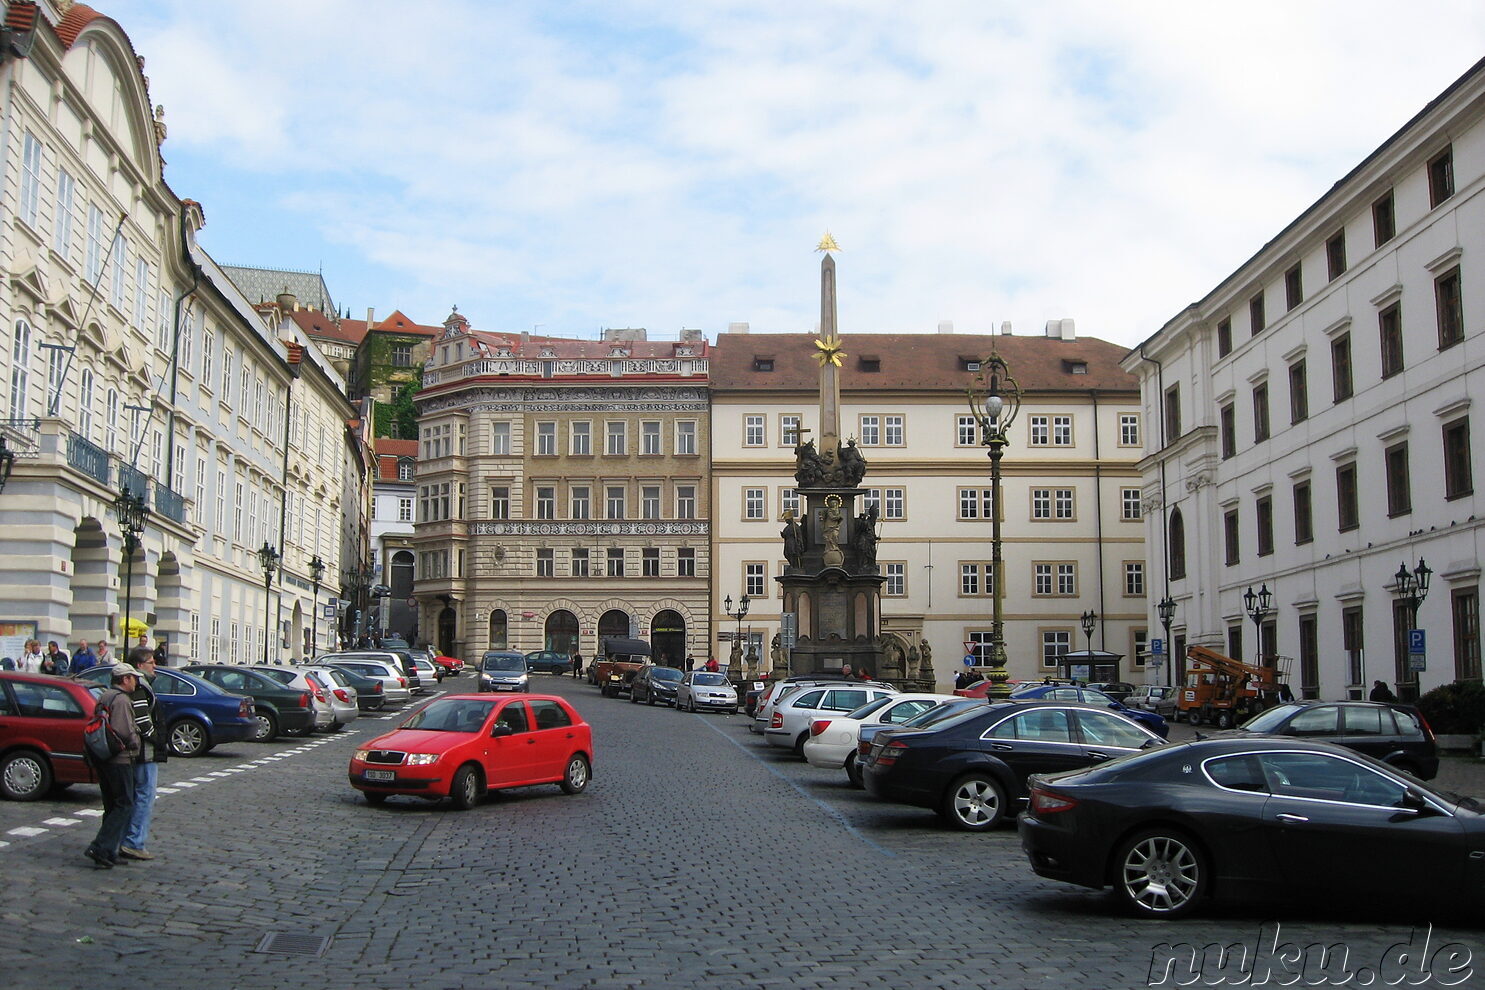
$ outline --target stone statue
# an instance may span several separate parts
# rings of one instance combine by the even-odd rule
[[[927,682],[931,691],[935,687],[936,675],[932,666],[932,650],[929,643],[925,638],[920,645],[921,663],[918,674],[920,680]]]
[[[729,656],[729,669],[733,671],[741,671],[743,655],[740,641],[734,640]]]
[[[785,512],[785,525],[781,533],[786,561],[791,565],[798,566],[802,556],[804,547],[803,534],[798,521],[791,510]]]
[[[840,552],[839,536],[844,517],[840,507],[840,499],[832,495],[827,497],[826,504],[822,518],[822,536],[826,553],[839,556]]]
[[[826,462],[817,449],[814,439],[795,445],[796,466],[795,477],[799,487],[816,487],[824,481],[827,468]]]
[[[882,676],[889,681],[895,681],[901,679],[903,675],[903,652],[896,637],[888,637],[883,648],[883,662],[881,670]]]
[[[854,519],[852,534],[852,543],[858,557],[858,564],[864,569],[871,569],[876,567],[876,556],[877,536],[875,530],[877,511],[875,503],[870,503],[865,510]]]
[[[786,666],[784,652],[780,634],[775,634],[772,638],[771,643],[770,654],[773,672],[777,674],[785,670]]]
[[[758,675],[759,657],[755,647],[750,643],[746,657],[746,664],[747,678],[749,681],[756,680]]]
[[[909,646],[907,654],[907,661],[904,673],[904,677],[909,680],[918,680],[920,673],[921,655],[917,646]]]
[[[867,463],[854,439],[849,439],[844,447],[839,448],[837,456],[837,465],[840,477],[840,482],[847,487],[854,487],[860,483],[866,472]]]

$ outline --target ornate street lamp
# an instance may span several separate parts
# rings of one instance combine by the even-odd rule
[[[12,473],[16,456],[14,451],[10,449],[4,436],[0,434],[0,491],[3,491]]]
[[[1089,671],[1085,683],[1095,680],[1095,673],[1091,642],[1098,618],[1097,614],[1091,610],[1087,610],[1080,617],[1081,625],[1087,640],[1088,664]]]
[[[263,660],[264,665],[269,664],[269,645],[272,638],[272,632],[269,627],[271,620],[270,599],[272,579],[275,570],[281,557],[280,552],[265,541],[263,547],[257,552],[264,574],[265,600],[265,630]]]
[[[1167,594],[1157,605],[1157,614],[1164,629],[1167,672],[1167,682],[1168,686],[1174,686],[1174,670],[1175,660],[1170,632],[1176,605],[1175,601]]]
[[[732,649],[729,659],[729,675],[731,675],[731,657],[737,657],[741,668],[742,657],[741,638],[742,621],[748,614],[750,607],[750,598],[745,592],[738,602],[735,613],[733,607],[733,602],[730,595],[724,598],[724,611],[730,617],[735,618],[736,624]],[[743,673],[740,668],[736,674],[740,679]]]
[[[1398,572],[1394,576],[1394,593],[1396,600],[1408,607],[1410,620],[1409,630],[1418,628],[1418,611],[1428,592],[1432,571],[1421,557],[1414,570],[1410,572],[1405,561],[1400,565]],[[1416,688],[1417,677],[1415,672],[1408,670],[1407,682]],[[1403,691],[1401,683],[1398,690]]]
[[[989,696],[999,698],[1009,697],[1008,677],[1004,639],[1003,600],[1004,589],[1001,526],[1001,461],[1009,430],[1019,411],[1022,392],[1003,359],[994,351],[980,363],[979,372],[966,391],[969,406],[978,424],[982,445],[989,448],[992,488],[992,593],[993,613],[988,662]]]
[[[310,656],[311,660],[317,655],[318,633],[318,590],[322,581],[326,567],[325,563],[316,554],[307,565],[311,574],[314,592],[314,602],[312,610]]]
[[[1255,624],[1257,665],[1262,666],[1263,651],[1262,624],[1265,618],[1272,613],[1272,594],[1264,583],[1256,594],[1250,585],[1243,597],[1246,612]]]
[[[148,509],[143,494],[137,494],[125,486],[113,501],[120,523],[127,568],[126,589],[126,599],[123,638],[126,645],[131,635],[132,607],[132,577],[134,557],[140,545],[140,537],[148,517]],[[9,468],[7,464],[0,471],[8,476]]]

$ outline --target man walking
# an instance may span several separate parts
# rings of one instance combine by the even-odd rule
[[[583,659],[581,653],[574,652],[572,656],[572,661],[573,665],[572,672],[574,679],[577,679],[581,674],[583,666]]]
[[[158,781],[158,765],[168,760],[168,747],[157,699],[153,689],[157,663],[151,650],[142,644],[132,652],[131,659],[141,676],[137,680],[137,686],[129,694],[133,709],[134,722],[141,738],[141,753],[133,768],[135,799],[130,821],[118,851],[119,855],[129,859],[146,860],[155,858],[146,848]]]
[[[134,710],[130,694],[138,685],[138,673],[131,667],[121,663],[112,670],[110,688],[104,691],[99,700],[107,708],[109,724],[123,744],[123,748],[108,760],[93,766],[98,776],[104,804],[104,813],[97,834],[84,853],[100,869],[111,868],[118,863],[120,846],[131,819],[135,797],[132,763],[141,751],[141,742],[134,718]]]
[[[87,640],[80,640],[80,646],[73,656],[71,672],[75,674],[83,672],[97,664],[97,657],[90,648]]]

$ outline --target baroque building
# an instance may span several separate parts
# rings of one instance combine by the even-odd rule
[[[709,603],[710,557],[708,370],[711,348],[698,332],[684,330],[679,341],[650,341],[645,330],[607,330],[599,342],[474,330],[457,311],[446,320],[424,368],[423,389],[417,396],[419,448],[416,464],[416,595],[421,635],[447,654],[470,657],[486,649],[577,651],[591,657],[601,637],[634,635],[651,641],[657,659],[679,660],[705,649],[712,637]]]

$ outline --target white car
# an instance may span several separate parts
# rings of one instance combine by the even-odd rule
[[[752,722],[749,727],[750,733],[765,734],[770,724],[774,709],[786,696],[803,688],[812,686],[849,684],[891,689],[891,685],[875,681],[861,681],[835,673],[828,672],[814,675],[794,675],[784,680],[771,682],[758,701]]]
[[[856,756],[859,740],[859,727],[864,724],[901,724],[945,701],[953,700],[954,696],[928,693],[906,693],[878,699],[857,710],[838,716],[822,712],[809,722],[809,737],[803,745],[803,756],[813,766],[838,770]]]
[[[792,749],[795,754],[802,756],[805,743],[809,736],[810,722],[821,716],[841,717],[879,699],[898,695],[896,688],[862,682],[838,681],[834,683],[801,688],[786,695],[773,706],[764,735],[769,745]]]
[[[379,680],[383,683],[383,694],[386,706],[398,706],[408,703],[412,697],[407,678],[388,662],[365,653],[335,653],[322,655],[316,658],[316,664],[341,667],[359,675]]]
[[[358,693],[343,670],[327,666],[310,666],[298,668],[321,683],[325,689],[330,705],[334,711],[336,724],[332,731],[337,731],[358,717],[360,712]]]
[[[726,710],[731,714],[736,714],[739,702],[737,693],[725,675],[718,672],[700,671],[690,671],[685,674],[677,688],[675,707],[677,711],[697,712],[702,709]]]
[[[311,696],[311,702],[315,717],[314,726],[301,734],[310,735],[314,730],[329,731],[339,731],[343,724],[337,718],[337,714],[323,683],[310,675],[301,667],[255,664],[250,667],[261,672],[287,686],[308,692]]]

